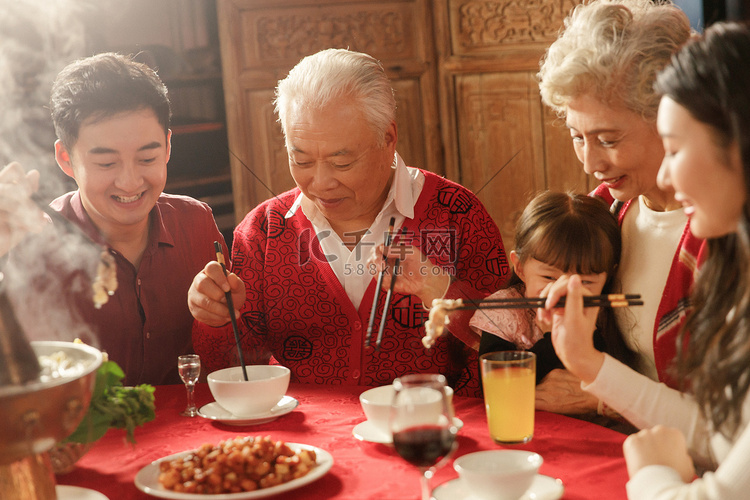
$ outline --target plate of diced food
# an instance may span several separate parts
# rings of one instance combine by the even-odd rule
[[[183,500],[209,499],[214,500],[247,500],[267,497],[295,489],[315,481],[327,473],[333,465],[333,457],[326,451],[314,446],[273,440],[269,437],[237,437],[214,444],[204,444],[198,448],[170,455],[155,461],[142,468],[135,477],[135,484],[138,489],[154,497]]]

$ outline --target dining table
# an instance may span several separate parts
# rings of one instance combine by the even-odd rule
[[[330,453],[334,463],[328,472],[301,488],[281,493],[273,497],[278,499],[415,500],[420,498],[419,470],[399,457],[391,445],[355,438],[354,428],[365,420],[358,396],[369,387],[333,385],[309,385],[291,383],[286,394],[299,403],[293,410],[270,421],[255,425],[232,425],[209,418],[179,416],[186,405],[186,388],[181,385],[156,386],[155,395],[156,418],[135,430],[135,444],[128,443],[124,429],[111,429],[80,458],[72,472],[56,476],[57,484],[98,491],[110,500],[147,500],[155,498],[136,487],[135,478],[141,469],[166,456],[241,436],[268,436],[275,440],[315,446]],[[496,444],[489,435],[483,399],[457,395],[453,397],[455,415],[463,424],[457,435],[457,448],[448,461],[436,471],[431,480],[431,487],[444,486],[458,477],[452,461],[465,454],[483,450],[512,449],[530,450],[541,455],[543,459],[539,474],[559,479],[563,486],[562,500],[620,500],[626,498],[625,484],[628,477],[622,449],[625,434],[585,420],[536,410],[533,439],[525,444],[508,446]],[[195,390],[197,407],[215,403],[206,383],[198,383]]]

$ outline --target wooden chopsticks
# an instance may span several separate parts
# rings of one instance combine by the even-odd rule
[[[240,339],[233,301],[231,291],[226,291],[225,295],[227,306],[229,310],[230,318],[234,336],[239,359],[242,369],[243,377],[245,381],[248,381],[248,377],[240,340]],[[221,245],[219,241],[215,241],[214,246],[217,262],[221,265],[224,275],[227,276],[228,272],[226,268],[224,257]]]
[[[471,301],[463,300],[463,304],[449,309],[453,310],[484,309],[508,309],[531,308],[545,308],[546,297],[538,298],[519,298],[487,299],[476,301]],[[638,306],[643,305],[640,294],[607,294],[603,295],[583,296],[584,307],[621,307]],[[557,303],[555,307],[564,307],[565,303],[564,295]]]

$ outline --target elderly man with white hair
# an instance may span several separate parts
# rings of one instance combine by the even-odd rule
[[[264,202],[250,212],[235,230],[231,274],[226,278],[218,264],[210,262],[194,280],[187,298],[196,321],[193,332],[194,346],[209,370],[239,364],[225,293],[230,291],[237,309],[243,358],[253,363],[280,363],[292,369],[292,381],[322,384],[381,385],[410,372],[441,372],[458,393],[479,395],[481,384],[476,375],[478,338],[468,327],[469,314],[453,317],[447,334],[428,350],[422,344],[428,307],[435,298],[482,298],[502,286],[509,269],[499,230],[479,200],[468,190],[429,171],[408,167],[397,153],[396,103],[391,85],[381,64],[369,55],[342,49],[329,49],[304,58],[277,86],[275,107],[285,136],[290,171],[297,187]],[[382,342],[376,349],[374,339],[366,347],[366,332],[378,281],[371,268],[383,261],[383,243],[392,218],[395,222],[393,243],[387,255],[389,274],[383,284],[388,285],[396,256],[400,259],[390,307],[382,318],[385,300],[382,292],[376,306],[375,326],[385,321]]]

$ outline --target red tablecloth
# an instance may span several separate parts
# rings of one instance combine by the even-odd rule
[[[352,427],[365,420],[357,396],[367,388],[353,387],[292,385],[287,392],[301,402],[294,411],[266,424],[246,427],[230,426],[198,417],[188,418],[179,416],[186,403],[184,386],[159,386],[156,391],[157,419],[136,430],[136,446],[126,443],[123,431],[111,430],[81,459],[73,472],[57,478],[59,484],[80,486],[100,491],[112,500],[146,500],[152,498],[135,488],[134,477],[142,467],[164,456],[240,435],[268,435],[275,439],[317,446],[331,452],[335,463],[327,475],[299,490],[277,495],[277,499],[304,499],[393,500],[419,498],[418,471],[398,456],[390,446],[359,441],[352,436]],[[538,452],[545,459],[539,473],[562,479],[565,485],[564,500],[592,500],[625,499],[626,468],[622,453],[623,434],[584,421],[545,412],[536,412],[535,436],[529,444],[513,447]],[[482,399],[455,397],[456,416],[465,423],[458,435],[459,447],[453,458],[475,451],[500,448],[489,438]],[[432,481],[433,487],[458,476],[449,462],[437,472]],[[199,384],[196,389],[196,399],[199,406],[213,400],[206,384]]]

